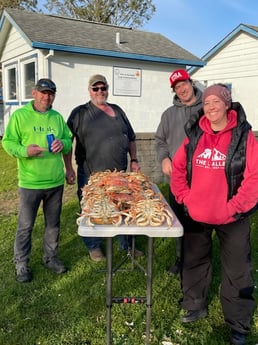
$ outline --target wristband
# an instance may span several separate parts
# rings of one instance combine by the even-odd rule
[[[138,163],[138,160],[136,159],[131,159],[131,163],[134,162]]]

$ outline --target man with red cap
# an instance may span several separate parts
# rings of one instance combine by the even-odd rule
[[[202,93],[194,84],[186,70],[182,69],[174,70],[169,78],[170,86],[175,94],[173,100],[173,105],[164,111],[155,135],[158,161],[161,163],[163,173],[169,177],[170,177],[172,170],[171,162],[175,153],[185,137],[184,126],[189,119],[191,115],[197,113],[202,107]],[[183,226],[185,228],[192,227],[193,229],[196,225],[190,218],[186,216],[183,207],[177,203],[171,191],[169,192],[170,205]],[[171,274],[177,274],[180,272],[182,263],[182,238],[178,238],[176,241],[176,258],[175,262],[168,271]]]

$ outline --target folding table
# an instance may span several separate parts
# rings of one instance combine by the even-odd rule
[[[112,259],[113,253],[113,237],[119,235],[144,235],[148,237],[148,248],[147,271],[146,312],[146,339],[145,344],[150,345],[151,308],[152,304],[152,281],[153,259],[153,248],[154,238],[159,237],[179,237],[183,236],[183,228],[175,215],[169,206],[167,205],[174,218],[172,225],[168,226],[167,224],[156,227],[149,226],[143,227],[132,225],[123,225],[118,226],[108,225],[102,225],[88,226],[82,221],[78,228],[78,235],[85,237],[102,237],[106,238],[106,246],[107,250],[106,254],[107,266],[106,302],[107,312],[106,323],[107,321],[106,345],[112,345],[111,328],[111,311],[112,303],[117,299],[112,296],[112,287],[113,265]]]

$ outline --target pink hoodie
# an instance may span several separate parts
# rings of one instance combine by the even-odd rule
[[[258,200],[258,143],[252,131],[249,132],[247,141],[246,166],[244,173],[244,179],[241,184],[236,195],[227,202],[227,195],[228,189],[225,171],[224,170],[227,152],[231,141],[232,130],[237,124],[237,118],[235,110],[231,110],[228,114],[228,123],[225,129],[214,135],[208,120],[204,115],[200,120],[199,125],[204,132],[198,143],[192,159],[192,177],[191,188],[189,188],[186,177],[186,158],[185,145],[188,141],[187,137],[174,156],[172,164],[171,187],[171,191],[175,195],[177,202],[185,204],[191,217],[197,221],[209,224],[224,224],[236,221],[233,215],[247,212],[257,204]]]

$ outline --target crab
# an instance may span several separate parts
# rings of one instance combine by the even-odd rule
[[[82,188],[82,199],[81,204],[82,212],[76,222],[80,225],[83,219],[87,225],[92,226],[95,224],[109,224],[117,226],[121,225],[124,220],[124,224],[128,225],[133,223],[138,226],[160,226],[166,222],[170,226],[173,220],[173,216],[167,207],[161,194],[154,192],[153,185],[144,174],[133,172],[124,172],[107,170],[103,172],[98,172],[91,175],[87,185]]]
[[[121,224],[123,219],[121,212],[116,204],[110,200],[107,196],[103,195],[99,195],[98,197],[95,196],[88,198],[86,202],[82,203],[82,211],[81,215],[77,219],[77,223],[79,226],[84,219],[86,225],[90,226],[94,226],[96,224],[111,224],[117,226]]]
[[[173,217],[172,213],[168,210],[166,206],[160,198],[146,198],[131,205],[131,207],[127,214],[127,215],[124,221],[126,225],[133,223],[139,226],[162,226],[165,221],[170,227],[173,221]]]

